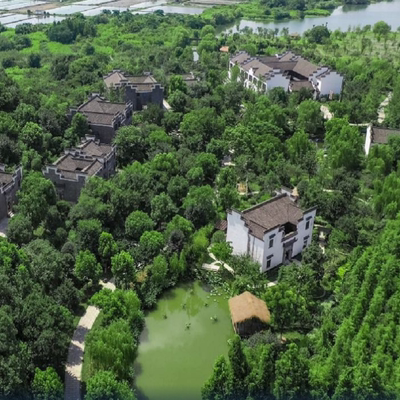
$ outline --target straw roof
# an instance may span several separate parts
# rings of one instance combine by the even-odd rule
[[[257,318],[261,321],[265,323],[270,323],[270,313],[265,302],[255,296],[246,290],[245,292],[237,296],[233,297],[229,300],[229,304],[231,316],[233,324],[236,324],[253,318]]]

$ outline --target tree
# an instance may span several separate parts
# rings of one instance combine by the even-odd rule
[[[188,181],[183,177],[179,175],[170,179],[167,189],[167,193],[177,206],[181,206],[183,198],[187,195],[189,187]]]
[[[86,116],[81,113],[75,113],[71,120],[71,124],[70,128],[66,131],[66,137],[69,141],[71,146],[75,145],[79,140],[80,138],[84,138],[89,132],[89,125]]]
[[[211,139],[220,137],[224,129],[224,123],[217,115],[215,109],[211,108],[203,108],[191,111],[185,115],[181,124],[180,127],[182,134],[189,148],[193,151],[200,151],[205,150],[206,146]]]
[[[205,180],[209,183],[213,182],[219,170],[219,166],[218,161],[215,155],[214,154],[206,153],[201,153],[197,155],[196,160],[196,166],[202,168],[204,175]]]
[[[154,258],[163,248],[165,243],[163,235],[159,232],[155,231],[146,231],[140,238],[139,247],[142,258],[146,260],[150,260]]]
[[[31,53],[28,58],[28,64],[30,68],[40,68],[41,66],[41,58],[40,54],[35,53]]]
[[[78,278],[82,280],[90,280],[93,284],[97,284],[100,278],[102,273],[102,269],[100,265],[97,261],[95,255],[88,250],[80,251],[76,258],[75,269],[75,273]]]
[[[39,152],[43,152],[43,147],[44,135],[43,130],[41,126],[33,122],[27,122],[23,128],[20,135],[20,140],[27,148],[31,148]]]
[[[120,128],[114,140],[114,144],[118,147],[117,159],[120,166],[122,167],[134,161],[142,162],[147,159],[148,144],[145,136],[145,132],[139,128],[130,124],[129,126],[124,126]]]
[[[35,375],[32,384],[32,390],[35,400],[61,400],[63,397],[63,385],[60,378],[52,367],[48,367],[43,371],[38,368],[35,369]]]
[[[232,394],[233,378],[231,369],[224,356],[220,356],[216,361],[214,365],[213,373],[209,379],[204,385],[201,390],[201,395],[203,400],[220,400],[229,398]]]
[[[303,130],[307,133],[311,135],[315,135],[321,132],[323,128],[323,117],[322,113],[320,109],[320,103],[312,100],[305,100],[300,104],[298,108],[297,127],[299,130]]]
[[[271,323],[282,335],[284,329],[290,329],[296,322],[305,320],[306,312],[305,308],[306,304],[305,299],[300,294],[296,294],[287,284],[283,282],[268,289],[265,295],[265,300],[272,312]]]
[[[127,321],[120,319],[113,322],[108,326],[93,330],[87,334],[85,342],[85,357],[87,353],[88,360],[92,365],[92,375],[99,371],[108,371],[114,373],[117,380],[125,380],[130,381],[133,373],[133,364],[136,356],[137,348],[137,343],[131,332],[129,324]]]
[[[141,303],[135,291],[131,290],[124,290],[116,289],[114,292],[109,289],[103,289],[100,291],[93,295],[90,301],[90,303],[102,309],[104,325],[107,325],[116,320],[121,319],[128,321],[132,332],[134,333],[135,338],[138,338],[142,330],[144,323],[144,316],[141,310]]]
[[[153,220],[145,213],[141,211],[134,211],[128,216],[125,222],[125,232],[128,237],[133,240],[138,241],[145,231],[150,231],[154,228],[155,224]]]
[[[237,188],[233,186],[225,186],[219,190],[218,195],[219,202],[223,210],[229,210],[235,207],[238,207],[240,203],[240,197]]]
[[[324,43],[330,36],[330,32],[326,26],[324,25],[318,25],[305,32],[305,36],[307,37],[310,42],[315,43],[319,43],[317,44]]]
[[[96,219],[87,219],[78,221],[76,232],[76,239],[77,247],[81,250],[88,250],[95,254],[96,254],[98,250],[99,240],[100,235],[102,232],[102,225],[100,221]]]
[[[337,169],[342,167],[349,171],[355,171],[360,170],[363,160],[362,138],[358,131],[357,127],[348,125],[348,120],[334,118],[326,122],[326,133],[327,155],[328,160],[332,168]]]
[[[307,358],[302,354],[295,343],[291,343],[288,348],[276,362],[275,369],[275,378],[273,390],[273,393],[277,400],[292,400],[309,397],[309,366]]]
[[[103,266],[106,270],[110,265],[111,261],[111,259],[117,252],[117,245],[112,235],[112,234],[106,232],[102,232],[99,239],[99,244],[98,253],[102,261]]]
[[[169,93],[170,95],[178,90],[183,93],[187,93],[187,86],[183,79],[181,75],[174,75],[169,78]]]
[[[304,169],[310,173],[315,172],[316,168],[317,161],[316,156],[316,149],[315,145],[311,142],[307,134],[303,131],[297,131],[293,136],[286,141],[287,146],[290,159],[293,165],[300,164]]]
[[[391,29],[391,26],[387,24],[387,23],[383,21],[380,21],[376,23],[375,24],[373,27],[373,32],[374,34],[379,36],[383,35],[384,36],[390,33]]]
[[[231,341],[229,349],[228,354],[229,361],[232,372],[232,377],[235,389],[238,394],[238,398],[242,398],[244,394],[245,381],[250,371],[250,368],[245,355],[240,337],[236,334]]]
[[[193,223],[196,228],[198,228],[206,224],[214,219],[216,214],[215,201],[215,197],[213,189],[208,185],[206,186],[196,187],[192,187],[189,192],[183,203],[183,207],[185,211],[185,217]]]
[[[162,194],[154,196],[151,202],[151,216],[152,220],[156,221],[156,223],[160,225],[162,223],[168,222],[177,211],[177,209],[173,203],[171,198],[165,193],[160,193]]]
[[[129,385],[126,381],[118,381],[114,373],[110,371],[104,371],[100,370],[89,379],[86,386],[86,391],[85,400],[136,400],[133,392]]]
[[[134,280],[136,270],[135,269],[134,261],[132,257],[129,253],[125,251],[121,251],[120,253],[112,257],[111,262],[113,275],[115,278],[117,286],[127,289]]]
[[[38,226],[41,221],[43,221],[47,213],[49,206],[56,204],[56,192],[53,183],[49,180],[43,177],[42,173],[36,172],[24,176],[19,193],[18,200],[17,211],[30,219],[34,229]]]
[[[18,245],[21,246],[28,243],[32,240],[33,236],[33,227],[31,222],[29,218],[22,214],[16,214],[10,221],[7,230],[7,236],[9,241]]]

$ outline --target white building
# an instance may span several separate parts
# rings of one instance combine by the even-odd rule
[[[241,212],[232,209],[228,214],[227,223],[227,242],[230,242],[233,248],[233,255],[248,254],[261,265],[261,273],[288,261],[299,253],[311,243],[313,226],[316,213],[316,207],[303,211],[288,195],[284,193]]]
[[[340,94],[342,89],[343,81],[343,76],[326,66],[316,66],[300,56],[289,51],[283,54],[274,56],[253,57],[244,51],[240,51],[230,59],[228,75],[231,79],[232,70],[235,66],[239,67],[240,75],[237,80],[243,80],[245,87],[264,92],[280,86],[286,91],[297,91],[304,87],[313,91],[318,95],[327,95]]]
[[[370,149],[373,145],[382,144],[387,144],[390,136],[395,135],[400,135],[400,130],[390,129],[386,128],[374,127],[372,125],[368,125],[366,133],[364,148],[365,154],[368,156]]]

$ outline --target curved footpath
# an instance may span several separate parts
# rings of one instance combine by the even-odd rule
[[[69,347],[67,361],[65,371],[65,389],[64,400],[81,400],[81,378],[83,361],[84,347],[84,343],[86,335],[92,327],[100,311],[96,306],[88,306],[85,313],[81,318],[74,333]],[[115,285],[111,281],[106,283],[102,281],[99,283],[105,288],[111,289],[113,292],[115,289]]]

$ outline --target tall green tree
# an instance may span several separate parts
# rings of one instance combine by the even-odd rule
[[[60,400],[63,398],[64,390],[63,385],[60,378],[56,372],[52,367],[48,367],[47,369],[42,371],[38,368],[35,369],[35,375],[32,384],[32,390],[35,400]]]

